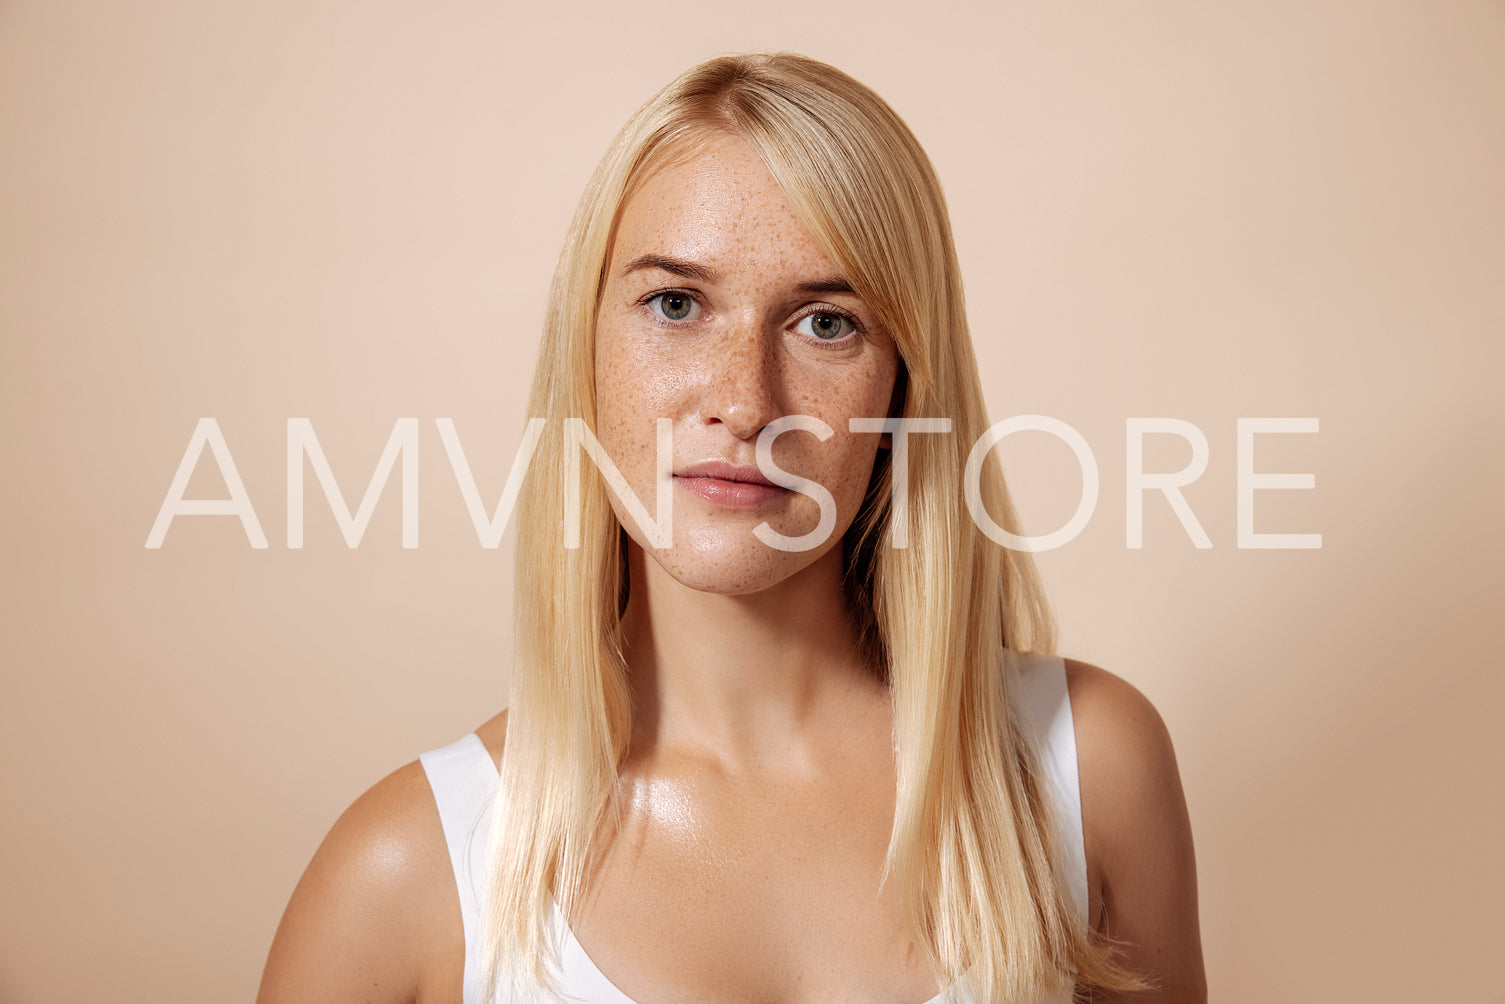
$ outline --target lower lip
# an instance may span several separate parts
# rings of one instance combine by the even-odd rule
[[[676,477],[675,482],[691,493],[715,505],[733,508],[753,508],[788,495],[790,490],[776,486],[703,477]]]

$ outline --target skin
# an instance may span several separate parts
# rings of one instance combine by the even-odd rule
[[[639,498],[654,499],[655,418],[674,422],[674,546],[654,550],[629,518],[630,597],[624,625],[635,703],[634,732],[620,778],[621,812],[596,836],[599,858],[570,926],[598,968],[637,1001],[927,1001],[939,988],[904,931],[898,904],[877,890],[895,800],[889,698],[871,666],[862,664],[841,595],[840,535],[856,514],[881,443],[877,435],[847,433],[848,418],[887,415],[898,365],[893,344],[862,299],[836,285],[840,276],[750,148],[725,136],[688,162],[661,168],[626,205],[608,266],[597,336],[598,436]],[[273,945],[259,999],[264,1004],[311,1001],[457,1002],[465,951],[454,882],[427,780],[414,762],[373,787],[335,824],[294,893]],[[1151,704],[1124,681],[1096,667],[1067,660],[1067,680],[1076,726],[1093,927],[1125,942],[1124,963],[1156,980],[1156,992],[1094,1000],[1205,1001],[1190,826],[1168,733]],[[838,520],[824,545],[797,551],[772,549],[752,534],[761,522],[790,537],[815,528],[820,506],[798,492],[770,492],[752,504],[728,505],[689,473],[707,459],[754,468],[756,438],[771,421],[785,414],[815,415],[834,430],[828,441],[795,431],[776,441],[777,465],[830,488]],[[477,731],[499,763],[506,726],[504,712]]]
[[[707,612],[744,610],[753,601],[731,602],[715,596],[764,594],[782,603],[790,590],[804,590],[825,609],[838,597],[808,581],[841,575],[838,539],[859,510],[880,443],[878,435],[848,432],[849,418],[887,416],[898,369],[897,350],[867,305],[854,292],[831,289],[841,277],[751,150],[742,140],[728,136],[712,144],[701,156],[652,175],[625,208],[616,235],[597,325],[596,376],[599,437],[639,498],[653,498],[656,418],[674,420],[675,546],[651,552],[648,575],[665,576],[706,596]],[[684,475],[706,460],[755,469],[757,436],[768,424],[785,415],[811,416],[833,430],[824,443],[811,433],[792,431],[775,440],[772,458],[780,468],[827,487],[836,501],[837,527],[818,548],[796,551],[770,547],[752,533],[760,522],[791,538],[816,529],[820,506],[810,495],[787,490],[767,504],[739,509],[706,500],[684,488]],[[618,503],[618,515],[640,548],[647,540]],[[656,577],[646,590],[651,597],[662,590]]]

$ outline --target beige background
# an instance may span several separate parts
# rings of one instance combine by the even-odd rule
[[[1204,940],[1216,1001],[1497,1001],[1505,810],[1501,792],[1501,373],[1505,371],[1505,5],[1484,0],[902,4],[791,0],[710,10],[701,5],[264,2],[41,3],[0,2],[0,507],[5,532],[0,777],[0,1002],[249,1000],[281,908],[307,858],[342,807],[386,771],[461,734],[505,703],[510,551],[480,549],[433,422],[454,419],[485,498],[495,501],[523,426],[522,399],[549,275],[572,202],[617,125],[685,65],[721,51],[788,47],[836,62],[889,98],[933,154],[953,209],[993,414],[1051,414],[1083,432],[1102,467],[1103,495],[1085,533],[1042,560],[1070,653],[1117,670],[1155,699],[1176,738],[1198,843]],[[347,498],[356,502],[397,417],[421,420],[420,548],[401,550],[395,481],[352,552],[310,476],[305,549],[286,549],[284,435],[288,417],[311,418]],[[1186,495],[1216,546],[1198,552],[1158,497],[1147,498],[1144,549],[1124,547],[1125,419],[1185,418],[1207,433],[1212,464]],[[157,551],[142,545],[199,417],[217,417],[272,547],[253,552],[234,518],[181,518]],[[1320,434],[1261,439],[1260,470],[1315,473],[1316,490],[1259,495],[1259,529],[1323,533],[1321,551],[1239,551],[1235,524],[1235,421],[1252,416],[1318,417]],[[1063,447],[1035,434],[1003,448],[1029,528],[1048,532],[1070,515],[1078,478]],[[1170,439],[1151,444],[1150,469],[1177,470],[1189,452]],[[206,497],[225,491],[207,455],[192,488]]]

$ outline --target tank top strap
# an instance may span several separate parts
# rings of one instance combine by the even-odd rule
[[[434,796],[456,882],[465,941],[464,1001],[469,1004],[481,1001],[479,971],[482,904],[487,888],[487,867],[493,803],[500,779],[490,754],[478,736],[471,734],[441,749],[419,755]],[[1064,661],[1059,657],[1011,653],[1010,699],[1024,735],[1040,765],[1063,854],[1062,865],[1071,899],[1085,918],[1088,906],[1086,865],[1074,725],[1067,689]],[[556,907],[550,906],[549,925],[551,936],[562,936],[563,968],[572,990],[589,989],[583,1000],[627,1000],[602,977],[592,982],[591,973],[600,976],[571,935]],[[953,987],[936,1001],[970,1001],[961,987]],[[507,998],[504,992],[492,1004]]]
[[[457,887],[465,942],[464,1002],[480,1001],[481,905],[486,892],[487,858],[492,815],[490,810],[500,780],[492,756],[474,732],[445,747],[419,755],[419,759],[427,777],[436,802]]]
[[[1012,680],[1012,701],[1019,712],[1022,725],[1049,786],[1068,889],[1081,917],[1088,915],[1088,882],[1074,723],[1067,687],[1064,660],[1058,656],[1021,654],[1016,656],[1018,671]]]

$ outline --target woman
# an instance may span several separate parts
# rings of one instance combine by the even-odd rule
[[[517,637],[510,712],[377,784],[337,822],[295,892],[270,953],[261,1001],[525,1001],[546,992],[598,1001],[1068,1000],[1073,986],[1097,999],[1205,1000],[1189,825],[1168,737],[1152,706],[1104,670],[1052,657],[1050,619],[1029,559],[988,541],[962,505],[965,458],[987,427],[946,210],[930,164],[911,133],[879,97],[835,69],[799,56],[722,57],[694,68],[642,107],[618,136],[581,201],[555,279],[529,413],[547,419],[518,514]],[[1015,526],[1000,470],[986,463],[980,497],[996,521]]]

